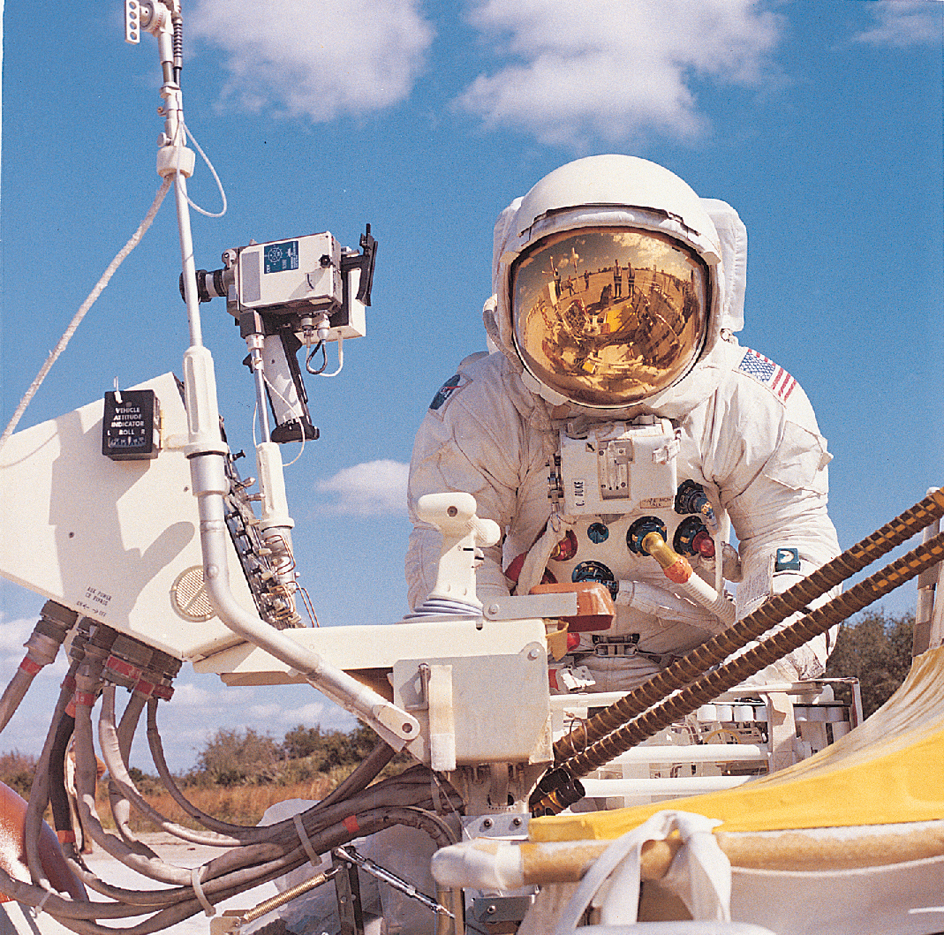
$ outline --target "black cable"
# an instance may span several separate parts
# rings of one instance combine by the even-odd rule
[[[51,749],[48,769],[49,779],[49,797],[54,827],[61,843],[75,840],[69,797],[65,784],[65,769],[68,746],[73,734],[75,721],[73,717],[63,712],[56,730],[56,734]]]
[[[313,347],[306,357],[305,363],[307,373],[314,375],[319,375],[324,372],[327,366],[327,360],[325,343],[322,339]],[[311,361],[314,356],[320,349],[322,356],[322,365],[317,369],[311,368]]]

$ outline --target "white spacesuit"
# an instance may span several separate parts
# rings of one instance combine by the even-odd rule
[[[827,513],[827,450],[807,397],[788,372],[733,337],[742,326],[746,267],[746,231],[735,211],[723,202],[700,198],[676,175],[648,161],[619,154],[583,158],[553,171],[502,213],[494,230],[493,295],[484,314],[491,352],[468,357],[436,395],[416,437],[408,490],[414,524],[406,564],[411,606],[420,606],[435,582],[440,535],[415,517],[416,500],[425,493],[461,490],[475,495],[479,516],[496,521],[505,534],[502,543],[486,550],[477,577],[478,598],[526,592],[541,580],[602,580],[614,596],[618,615],[608,631],[582,634],[569,659],[575,668],[591,672],[598,690],[630,688],[728,624],[734,616],[708,609],[666,576],[641,542],[650,531],[688,558],[702,580],[723,594],[722,575],[738,582],[736,598],[739,617],[839,553],[835,532]],[[821,636],[779,664],[782,677],[821,675],[830,646]],[[725,544],[733,525],[738,553]]]

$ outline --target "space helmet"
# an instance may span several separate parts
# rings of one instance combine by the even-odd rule
[[[646,160],[622,154],[582,158],[550,173],[504,212],[496,228],[494,275],[498,320],[504,323],[506,341],[520,361],[525,385],[554,404],[569,403],[592,409],[624,409],[655,398],[684,379],[717,338],[726,299],[722,263],[722,241],[711,215],[721,206],[736,216],[725,203],[705,201],[671,171]]]

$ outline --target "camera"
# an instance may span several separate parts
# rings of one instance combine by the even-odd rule
[[[318,438],[318,432],[311,422],[303,380],[297,356],[299,350],[306,348],[305,370],[316,375],[325,369],[313,369],[311,362],[318,351],[324,359],[325,343],[366,335],[366,310],[370,303],[377,243],[368,224],[359,241],[360,252],[342,246],[329,231],[228,249],[222,254],[223,268],[212,271],[196,270],[196,282],[199,303],[223,296],[247,343],[255,335],[263,346],[261,361],[269,402],[276,424],[271,434],[272,441],[281,442]],[[185,296],[182,276],[180,294]]]

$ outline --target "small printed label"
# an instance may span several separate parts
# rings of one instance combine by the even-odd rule
[[[264,274],[283,272],[298,269],[299,265],[299,249],[297,240],[266,245],[264,249]]]
[[[584,507],[586,504],[586,484],[584,480],[580,479],[574,479],[572,482],[572,492],[575,507]]]
[[[128,390],[121,393],[106,393],[104,402],[102,454],[117,460],[146,459],[156,457],[159,449],[159,438],[160,406],[153,390]]]
[[[92,587],[87,587],[85,591],[84,598],[76,601],[76,606],[82,610],[86,615],[92,614],[101,617],[105,617],[107,612],[107,607],[112,599],[111,595],[96,588]]]
[[[657,497],[655,498],[646,498],[640,501],[640,508],[646,510],[650,510],[671,509],[673,505],[673,497]]]

